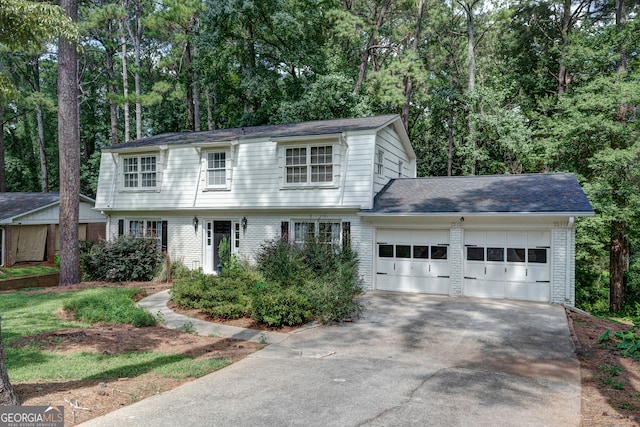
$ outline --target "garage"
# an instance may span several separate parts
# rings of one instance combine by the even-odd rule
[[[595,213],[574,175],[562,173],[547,174],[440,177],[391,180],[375,197],[372,208],[358,213],[374,230],[370,252],[374,289],[440,294],[452,296],[523,300],[575,305],[575,217],[591,216]]]
[[[480,231],[466,230],[464,248],[464,269],[463,296],[502,298],[548,302],[551,298],[551,267],[550,263],[551,231]]]
[[[449,230],[414,230],[392,229],[377,229],[377,258],[376,267],[377,289],[383,290],[441,294],[449,294]]]

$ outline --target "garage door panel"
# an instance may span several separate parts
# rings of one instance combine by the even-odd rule
[[[551,297],[551,276],[549,255],[551,244],[551,231],[483,231],[465,230],[465,237],[464,242],[466,249],[463,268],[465,280],[463,290],[463,295],[497,298],[507,298],[536,301],[549,301]]]
[[[378,274],[376,278],[376,288],[378,289],[412,292],[449,294],[449,265],[448,254],[449,230],[380,229],[375,232],[378,245],[377,264],[377,273],[386,273],[386,275]],[[433,260],[431,256],[432,247],[435,255],[439,259]]]

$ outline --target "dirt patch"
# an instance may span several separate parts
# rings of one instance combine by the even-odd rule
[[[582,426],[610,426],[623,427],[640,425],[640,361],[622,356],[612,343],[600,343],[599,337],[609,328],[613,337],[613,332],[628,330],[630,325],[616,323],[600,318],[590,317],[575,313],[569,314],[578,343],[577,353],[580,363],[582,388],[581,397],[581,404]]]

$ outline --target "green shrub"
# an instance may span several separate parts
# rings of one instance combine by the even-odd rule
[[[311,318],[312,314],[311,305],[307,297],[297,289],[292,287],[286,288],[278,283],[270,282],[256,284],[252,293],[253,319],[273,327],[286,325],[291,326],[301,324]]]
[[[153,279],[154,273],[162,259],[157,246],[158,240],[150,238],[137,238],[130,236],[121,236],[117,240],[106,242],[88,242],[81,246],[80,264],[85,278],[89,280],[114,281],[149,281]]]
[[[119,324],[130,324],[137,327],[152,326],[157,323],[157,319],[150,313],[144,309],[135,305],[133,298],[136,294],[144,293],[139,289],[105,288],[97,288],[99,289],[80,294],[64,304],[63,308],[74,313],[76,319],[92,323]]]
[[[287,286],[296,286],[311,276],[311,272],[305,263],[304,255],[295,246],[284,240],[275,240],[264,243],[261,247],[256,257],[257,261],[257,267],[267,281],[279,282]]]

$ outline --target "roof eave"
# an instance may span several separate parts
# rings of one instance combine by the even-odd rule
[[[595,212],[537,212],[528,212],[524,211],[520,212],[466,212],[462,211],[452,212],[420,212],[416,213],[412,212],[398,212],[390,213],[372,212],[360,211],[357,215],[367,217],[447,217],[456,216],[479,217],[497,216],[502,217],[524,216],[547,217],[556,217],[560,216],[565,217],[587,217],[594,216]]]

